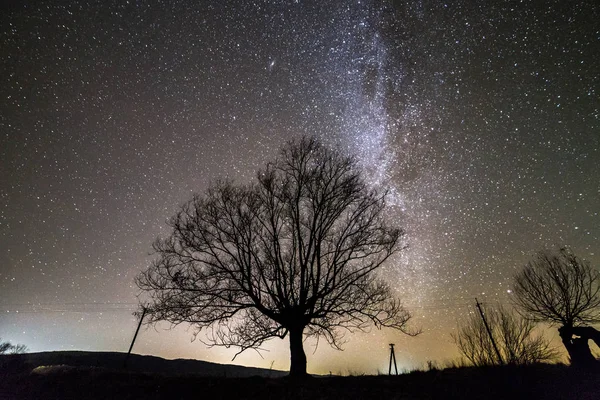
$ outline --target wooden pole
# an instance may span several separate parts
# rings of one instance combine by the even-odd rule
[[[147,311],[147,307],[142,307],[142,314],[141,316],[136,330],[132,341],[125,359],[124,364],[124,368],[127,368],[127,362],[128,360],[133,347],[144,318]]]
[[[479,302],[478,302],[477,298],[475,298],[476,301],[476,305],[478,309],[482,319],[485,327],[488,333],[490,339],[499,361],[500,365],[504,365],[503,359],[494,339],[490,328],[488,324],[486,319]]]

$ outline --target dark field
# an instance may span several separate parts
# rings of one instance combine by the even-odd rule
[[[295,381],[285,377],[274,378],[262,377],[231,378],[190,375],[169,376],[164,374],[135,372],[109,369],[102,367],[71,367],[67,366],[39,368],[31,371],[29,366],[5,363],[0,374],[0,399],[177,399],[181,398],[218,399],[453,399],[600,399],[600,371],[582,371],[560,365],[537,365],[524,367],[460,368],[419,372],[396,376],[313,377],[300,381]]]

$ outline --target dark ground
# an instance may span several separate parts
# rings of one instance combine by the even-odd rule
[[[190,398],[227,399],[392,399],[511,399],[600,399],[600,371],[583,371],[560,365],[536,365],[524,367],[456,368],[413,373],[397,376],[322,377],[296,381],[285,378],[248,377],[244,378],[231,378],[184,375],[174,376],[109,369],[101,367],[48,367],[31,370],[31,366],[10,362],[5,359],[0,370],[0,399],[186,399]]]

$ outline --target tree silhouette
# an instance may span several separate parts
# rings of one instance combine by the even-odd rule
[[[392,294],[391,288],[374,273],[393,254],[402,249],[403,230],[388,226],[384,220],[385,195],[368,188],[353,158],[327,148],[313,138],[303,138],[284,147],[278,158],[259,171],[256,183],[241,186],[222,180],[211,186],[203,196],[197,195],[180,209],[168,223],[174,231],[169,237],[157,240],[153,245],[158,257],[151,266],[137,277],[136,284],[150,295],[149,323],[165,320],[175,324],[190,323],[196,327],[196,336],[203,328],[210,345],[237,346],[241,349],[236,355],[248,349],[258,349],[267,340],[274,337],[284,338],[289,335],[291,359],[290,376],[306,375],[306,358],[303,347],[304,337],[324,338],[334,348],[340,349],[345,331],[365,330],[370,326],[395,328],[412,336],[419,332],[406,329],[410,314]]]
[[[483,366],[507,364],[516,364],[521,365],[554,360],[558,354],[551,347],[549,341],[542,336],[534,334],[535,325],[532,321],[525,319],[503,307],[499,306],[485,308],[484,313],[490,330],[489,333],[482,319],[479,314],[471,314],[463,324],[459,325],[457,334],[452,336],[461,353],[473,366]],[[499,359],[490,337],[491,333],[502,359]]]
[[[8,342],[2,342],[0,337],[0,355],[5,354],[17,354],[26,353],[28,350],[27,346],[20,344],[14,345],[7,341]]]
[[[561,248],[557,253],[541,252],[531,261],[514,277],[514,285],[515,301],[521,312],[533,321],[544,322],[559,326],[559,332],[564,345],[569,354],[572,364],[588,364],[594,360],[587,343],[589,339],[597,339],[597,331],[593,328],[584,326],[600,322],[600,291],[598,271],[592,268],[588,262],[578,257],[568,248]]]

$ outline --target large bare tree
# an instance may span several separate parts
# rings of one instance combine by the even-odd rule
[[[532,320],[538,322],[544,322],[559,326],[559,332],[564,345],[569,354],[572,364],[586,364],[595,361],[588,346],[589,338],[600,343],[598,331],[588,325],[600,322],[600,283],[598,271],[591,267],[588,262],[578,257],[569,248],[561,248],[557,253],[541,252],[531,261],[515,276],[514,285],[515,301],[522,313]]]
[[[551,361],[557,357],[557,353],[551,346],[549,341],[541,335],[534,334],[535,324],[503,306],[499,305],[495,307],[484,307],[483,311],[487,322],[487,327],[478,312],[471,314],[466,320],[459,325],[457,333],[453,337],[462,355],[466,358],[468,362],[476,366],[511,364],[521,365],[547,361]]]
[[[206,332],[207,341],[213,345],[238,346],[240,350],[257,349],[269,338],[289,336],[291,359],[290,375],[306,375],[306,358],[303,347],[304,337],[324,338],[332,346],[339,349],[345,331],[365,330],[370,326],[394,328],[411,335],[418,333],[407,329],[410,314],[393,295],[391,288],[375,272],[393,254],[402,249],[403,230],[388,225],[384,218],[385,194],[368,188],[354,159],[329,149],[312,137],[287,143],[276,160],[258,172],[257,182],[241,186],[227,181],[216,182],[204,195],[197,195],[179,210],[169,223],[173,231],[169,237],[157,240],[153,245],[158,257],[151,266],[137,277],[137,285],[150,296],[149,323],[165,320],[174,324],[189,323]]]

